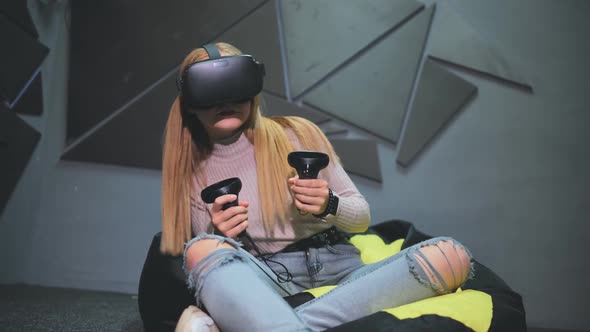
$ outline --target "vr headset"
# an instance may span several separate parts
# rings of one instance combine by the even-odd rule
[[[245,54],[232,56],[222,56],[214,44],[208,44],[203,46],[209,56],[208,60],[191,63],[177,80],[177,85],[183,105],[196,110],[203,109],[216,105],[231,102],[237,102],[251,99],[261,92],[263,85],[263,78],[265,74],[265,69],[263,64],[259,62],[250,55]]]

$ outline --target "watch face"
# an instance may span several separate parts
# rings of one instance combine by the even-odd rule
[[[329,204],[330,209],[329,214],[336,215],[339,202],[339,198],[337,196],[332,194],[330,197],[331,200]]]

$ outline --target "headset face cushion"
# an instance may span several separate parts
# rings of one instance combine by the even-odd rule
[[[181,97],[183,102],[189,107],[197,110],[224,103],[242,101],[251,99],[261,92],[263,85],[264,65],[256,61],[251,55],[243,55],[229,56],[196,62],[188,66],[181,76]]]

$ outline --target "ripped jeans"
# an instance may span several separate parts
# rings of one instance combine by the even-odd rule
[[[366,265],[361,262],[358,249],[352,245],[344,244],[314,248],[299,252],[277,253],[268,264],[276,271],[281,273],[280,264],[284,265],[292,277],[290,282],[279,282],[274,272],[263,262],[241,248],[240,244],[231,239],[209,234],[202,234],[187,243],[185,254],[185,270],[189,287],[195,290],[197,305],[206,307],[210,315],[222,331],[321,331],[366,316],[384,309],[391,308],[453,291],[473,275],[470,252],[456,241],[446,237],[434,238],[405,249],[394,255],[378,262]],[[195,264],[190,272],[186,267],[186,253],[191,245],[202,239],[215,239],[222,243],[230,244],[233,248],[219,248]],[[460,252],[468,257],[462,273],[452,267],[443,278],[420,248],[438,248],[444,260],[450,263]],[[310,288],[328,285],[339,285],[326,293],[293,309],[281,298]],[[439,247],[442,243],[448,244],[446,253]]]

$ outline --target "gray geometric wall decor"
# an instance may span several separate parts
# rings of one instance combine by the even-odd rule
[[[0,206],[0,216],[2,213],[6,204],[10,197],[27,165],[32,154],[40,138],[41,134],[31,127],[16,114],[0,105]]]
[[[0,15],[2,15],[25,32],[30,35],[31,38],[38,40],[38,34],[28,9],[26,1],[18,0],[4,0],[0,6]],[[42,114],[43,107],[42,100],[42,73],[38,73],[19,99],[12,107],[13,111],[21,114],[36,115]]]
[[[35,26],[32,20],[31,16],[27,7],[27,1],[19,0],[2,0],[2,4],[0,4],[0,15],[4,15],[7,19],[11,21],[21,29],[31,35],[34,39],[38,39],[38,34]]]
[[[379,182],[382,182],[382,177],[379,158],[378,154],[377,145],[374,140],[362,139],[340,139],[332,138],[330,141],[341,160],[343,167],[348,173],[357,175],[372,180]]]
[[[427,57],[424,63],[412,108],[408,113],[408,119],[402,135],[401,144],[398,151],[397,162],[403,166],[408,166],[444,126],[477,92],[477,88],[472,84],[453,74],[440,66]]]
[[[171,76],[130,105],[124,110],[115,114],[95,128],[82,136],[65,150],[62,156],[62,160],[68,160],[153,169],[160,169],[162,157],[162,139],[170,107],[177,93],[175,86],[175,76]],[[301,107],[287,102],[284,98],[275,96],[267,93],[263,93],[263,112],[266,116],[283,115],[290,115],[301,116],[318,123],[329,121],[330,118],[308,107]]]
[[[415,79],[434,10],[434,6],[430,6],[391,34],[305,95],[304,99],[306,103],[323,110],[350,124],[370,132],[393,143],[397,142]]]
[[[130,105],[123,111],[116,114],[96,128],[79,138],[77,142],[69,146],[64,152],[61,159],[89,162],[154,169],[160,169],[162,158],[162,142],[164,130],[170,108],[177,93],[175,86],[176,76],[171,76]]]
[[[323,123],[331,120],[331,118],[316,110],[306,105],[299,105],[290,103],[284,98],[267,93],[263,93],[261,107],[263,115],[268,117],[275,116],[299,116],[309,120],[317,124]]]
[[[532,89],[531,85],[502,52],[499,48],[483,38],[479,33],[447,4],[442,2],[437,11],[429,41],[429,56],[456,65],[483,73],[520,85],[529,89]]]
[[[325,135],[329,137],[330,136],[346,134],[349,130],[345,128],[340,125],[334,123],[334,121],[331,121],[321,126],[321,128]]]
[[[286,96],[285,86],[280,43],[278,32],[277,12],[275,1],[269,1],[257,9],[241,21],[216,39],[218,41],[228,42],[239,48],[244,53],[254,55],[256,59],[265,64],[264,90],[282,96]]]
[[[7,107],[12,108],[18,101],[31,83],[34,78],[39,74],[41,65],[43,61],[49,52],[49,49],[28,32],[22,29],[11,20],[5,16],[0,14],[0,39],[4,47],[0,53],[0,102],[3,102]]]
[[[43,111],[43,102],[42,79],[42,71],[34,79],[29,86],[25,91],[17,103],[12,107],[12,111],[16,112],[20,114],[35,115],[41,115]]]
[[[176,94],[175,81],[177,73],[173,72],[147,90],[124,108],[117,110],[73,141],[63,154],[61,159],[157,169],[161,168],[161,139],[170,106]],[[223,34],[217,40],[233,43],[245,52],[250,52],[266,64],[267,70],[264,88],[284,92],[284,87],[277,32],[276,11],[273,2],[269,2],[259,8]],[[309,107],[288,103],[285,98],[263,91],[263,112],[267,115],[299,115],[317,123],[329,121],[329,117]],[[259,44],[250,45],[248,33],[260,39]],[[261,34],[255,33],[258,29]]]
[[[176,1],[105,0],[101,1],[71,1],[70,52],[67,134],[68,141],[75,139],[127,104],[131,100],[176,68],[189,51],[215,38],[241,20],[266,1],[238,0],[205,0],[201,1],[183,0]]]
[[[380,164],[373,161],[371,170],[361,169],[354,163],[359,146],[370,145],[367,152],[377,161],[376,143],[371,140],[349,140],[345,137],[352,126],[399,147],[397,163],[407,166],[437,132],[475,93],[475,87],[443,69],[445,65],[460,66],[522,85],[527,84],[495,47],[491,46],[443,2],[427,7],[413,0],[332,1],[322,0],[310,2],[298,0],[232,1],[228,0],[197,2],[186,0],[169,4],[151,3],[140,8],[138,0],[123,2],[109,0],[82,5],[72,2],[72,31],[68,127],[69,146],[63,154],[64,159],[159,169],[161,161],[161,139],[170,105],[176,94],[174,82],[179,63],[188,51],[209,41],[226,41],[255,56],[267,66],[261,108],[265,116],[286,115],[302,116],[319,125],[326,135],[337,142],[341,158],[350,160],[355,173],[371,179],[380,179]],[[22,100],[23,112],[37,108]],[[407,113],[411,95],[415,96],[412,111]],[[429,42],[427,58],[422,60],[427,38]],[[123,29],[129,20],[137,23],[127,30]],[[425,67],[419,78],[417,72],[422,61]],[[341,120],[349,129],[340,126],[333,118]],[[100,25],[108,15],[109,26]]]
[[[285,54],[287,62],[290,87],[290,96],[297,100],[302,93],[370,44],[375,39],[394,28],[404,20],[424,6],[414,0],[400,0],[396,1],[382,0],[361,1],[351,0],[330,1],[326,0],[315,1],[292,0],[279,2],[281,19],[285,41]]]

